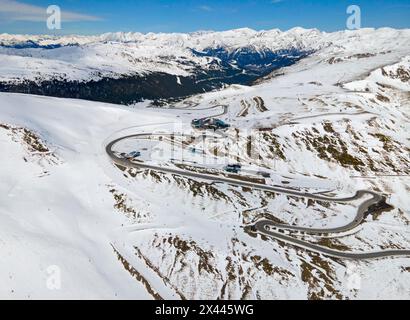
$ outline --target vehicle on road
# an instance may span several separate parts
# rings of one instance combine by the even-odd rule
[[[240,164],[231,164],[227,165],[224,169],[226,172],[233,173],[237,174],[238,173],[241,171],[242,167]]]
[[[137,158],[141,156],[141,152],[137,151],[133,151],[129,153],[124,156],[124,158],[128,159],[129,160]]]
[[[260,175],[265,178],[270,178],[271,177],[270,173],[260,171],[260,172],[256,173],[259,175]]]

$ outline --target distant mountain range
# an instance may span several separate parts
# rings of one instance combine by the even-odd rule
[[[248,29],[240,29],[222,32],[199,32],[188,34],[173,34],[109,33],[97,36],[60,36],[0,35],[0,91],[28,93],[61,97],[76,98],[124,104],[130,104],[143,100],[179,99],[195,94],[218,89],[226,85],[235,84],[248,85],[280,68],[289,66],[314,53],[324,53],[331,54],[349,47],[360,50],[366,47],[366,40],[378,38],[382,46],[392,39],[405,39],[409,30],[378,29],[363,29],[359,31],[347,31],[332,33],[323,33],[316,29],[295,28],[285,32],[279,30],[259,31]]]

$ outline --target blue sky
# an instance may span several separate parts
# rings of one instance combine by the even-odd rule
[[[252,28],[256,30],[278,28],[284,30],[297,26],[308,28],[316,28],[326,31],[332,31],[345,29],[347,16],[346,9],[351,4],[360,5],[362,13],[362,27],[381,27],[410,28],[410,0],[279,0],[176,0],[172,1],[162,0],[119,0],[115,1],[103,0],[0,0],[0,32],[40,34],[47,33],[63,33],[94,34],[113,31],[163,32],[188,32],[200,30],[224,30],[245,27]],[[53,4],[59,5],[68,21],[63,21],[61,31],[51,31],[46,28],[45,15],[45,8]]]

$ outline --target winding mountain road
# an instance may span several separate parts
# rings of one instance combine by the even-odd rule
[[[371,252],[356,253],[350,252],[346,252],[335,250],[308,242],[303,240],[292,237],[279,232],[270,231],[267,229],[273,225],[269,221],[259,221],[254,226],[259,232],[263,234],[283,241],[289,244],[318,253],[331,257],[336,258],[350,260],[368,260],[402,256],[405,257],[410,257],[410,250],[387,250]]]
[[[354,220],[348,224],[337,228],[321,229],[309,228],[277,224],[271,221],[265,220],[257,222],[253,227],[255,231],[270,237],[278,239],[295,246],[332,257],[353,260],[366,260],[397,256],[410,256],[410,250],[390,250],[375,252],[356,253],[339,251],[317,245],[269,229],[274,228],[279,230],[300,231],[312,234],[332,234],[345,232],[353,229],[360,225],[365,218],[365,215],[373,205],[379,204],[384,198],[380,195],[371,191],[358,191],[355,195],[341,198],[335,198],[278,187],[244,181],[231,178],[182,170],[173,168],[157,166],[133,161],[128,159],[117,156],[113,149],[115,145],[124,140],[141,138],[158,134],[143,133],[130,135],[113,140],[106,147],[106,152],[110,158],[115,164],[126,168],[147,169],[178,175],[190,178],[207,180],[216,183],[223,183],[235,186],[251,188],[251,189],[278,193],[320,201],[326,201],[338,203],[344,203],[364,198],[369,195],[370,198],[362,203],[358,208],[356,216]]]
[[[355,218],[349,223],[341,227],[329,228],[311,228],[279,224],[272,221],[265,220],[259,221],[252,226],[253,231],[285,242],[292,245],[334,258],[354,260],[367,260],[401,256],[406,257],[410,257],[410,250],[388,250],[373,252],[363,252],[357,253],[340,251],[318,245],[287,235],[278,231],[299,231],[305,233],[314,235],[333,234],[338,234],[349,231],[359,226],[372,211],[380,204],[384,201],[384,197],[377,193],[365,190],[357,191],[355,195],[339,198],[328,197],[320,194],[316,194],[289,189],[284,187],[272,186],[259,183],[255,183],[227,177],[178,169],[162,166],[151,165],[141,162],[137,162],[118,156],[113,149],[115,145],[122,141],[130,139],[144,139],[159,135],[166,136],[176,136],[176,134],[141,133],[129,135],[115,139],[106,145],[106,152],[115,165],[127,168],[145,169],[158,171],[196,179],[200,179],[210,181],[213,183],[222,183],[234,186],[250,188],[254,190],[266,191],[271,192],[320,201],[325,201],[337,203],[345,203],[368,197],[364,202],[359,205]],[[218,107],[223,107],[223,112],[212,117],[221,116],[227,113],[227,105],[218,105],[205,109],[212,109]],[[179,110],[188,110],[188,108],[182,108]]]

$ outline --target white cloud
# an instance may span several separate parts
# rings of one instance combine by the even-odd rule
[[[17,1],[11,0],[0,0],[0,19],[4,21],[22,21],[41,22],[46,21],[48,16],[46,12],[46,8]],[[62,6],[61,9],[62,21],[68,22],[79,21],[98,21],[103,20],[96,16],[88,15],[65,10]]]

